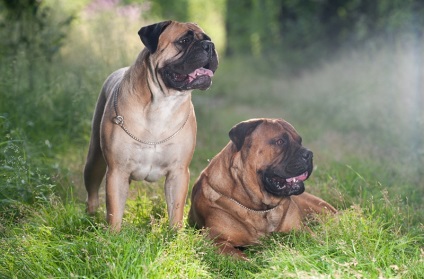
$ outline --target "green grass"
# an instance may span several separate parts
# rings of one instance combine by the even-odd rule
[[[135,219],[144,221],[132,223],[127,222],[120,234],[110,233],[101,217],[93,218],[86,217],[81,204],[71,203],[64,205],[61,201],[51,200],[51,204],[39,208],[21,224],[9,227],[3,234],[0,243],[2,248],[0,274],[3,278],[180,278],[349,278],[360,275],[366,278],[420,278],[424,271],[422,260],[423,237],[413,233],[403,233],[396,222],[390,222],[381,217],[379,211],[365,210],[357,206],[346,209],[335,218],[322,220],[322,224],[313,225],[314,235],[303,233],[271,236],[263,240],[263,245],[246,250],[251,262],[241,262],[214,253],[214,247],[197,232],[188,227],[177,233],[168,228],[165,212],[134,211],[135,207],[130,206],[129,210]],[[161,201],[158,205],[163,209],[165,204]]]
[[[251,58],[222,58],[211,89],[192,93],[198,124],[197,146],[191,166],[191,185],[208,162],[228,141],[228,130],[240,121],[256,117],[281,117],[293,124],[303,138],[303,143],[314,152],[314,172],[306,184],[307,190],[334,204],[340,211],[338,216],[311,223],[313,234],[305,233],[276,234],[263,239],[263,244],[245,250],[251,261],[244,262],[216,254],[214,246],[198,232],[187,226],[178,233],[168,229],[162,182],[152,183],[137,182],[131,186],[122,233],[109,233],[105,221],[103,204],[98,216],[88,217],[84,212],[85,191],[82,181],[82,171],[88,144],[91,117],[100,87],[105,77],[113,70],[132,62],[141,46],[135,32],[135,38],[127,31],[132,28],[137,31],[140,24],[119,19],[120,25],[103,18],[77,24],[69,35],[70,40],[52,64],[40,64],[35,76],[35,88],[31,91],[23,81],[27,80],[25,52],[18,57],[1,57],[0,80],[0,278],[360,278],[421,278],[424,273],[424,150],[424,116],[417,107],[417,94],[415,58],[416,52],[405,42],[396,46],[371,50],[351,51],[308,70],[291,72],[284,63],[277,69]],[[123,49],[122,41],[128,42]]]

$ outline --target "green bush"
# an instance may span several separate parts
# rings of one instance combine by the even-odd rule
[[[28,206],[34,206],[37,204],[42,204],[49,203],[54,193],[54,185],[48,173],[50,169],[38,169],[42,165],[37,162],[38,159],[33,157],[33,155],[27,151],[27,142],[23,135],[17,130],[12,130],[6,117],[0,115],[0,185],[1,189],[0,194],[0,220],[20,219],[24,215]]]

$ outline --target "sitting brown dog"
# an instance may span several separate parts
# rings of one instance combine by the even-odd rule
[[[245,254],[236,248],[258,243],[261,237],[271,232],[288,232],[294,229],[300,229],[306,226],[302,223],[310,213],[336,213],[336,209],[325,201],[313,195],[304,192],[304,182],[310,175],[313,169],[312,157],[313,153],[301,145],[302,140],[293,127],[287,122],[281,119],[252,119],[238,124],[232,128],[229,134],[231,140],[223,150],[212,159],[210,163],[197,180],[192,191],[189,224],[200,228],[208,228],[208,235],[217,245],[222,253],[231,254],[237,257],[246,258]]]

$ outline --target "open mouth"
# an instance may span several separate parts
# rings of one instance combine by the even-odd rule
[[[175,89],[180,91],[197,89],[202,90],[206,90],[212,85],[212,78],[218,66],[218,58],[212,44],[206,51],[200,40],[196,45],[192,47],[190,51],[186,51],[180,58],[175,61],[166,62],[165,66],[159,70],[165,85],[169,88]]]
[[[304,182],[308,177],[309,173],[307,171],[297,176],[288,178],[284,178],[276,175],[271,175],[265,174],[263,179],[266,191],[274,195],[279,196],[283,196],[298,195],[304,192],[305,188],[304,187]]]
[[[207,78],[211,79],[212,78],[214,74],[212,70],[202,67],[197,69],[196,69],[192,72],[188,74],[182,74],[174,72],[173,73],[169,72],[167,72],[167,73],[174,82],[189,84],[198,79]]]

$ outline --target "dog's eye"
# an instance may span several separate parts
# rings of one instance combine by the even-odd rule
[[[179,40],[178,43],[182,45],[186,45],[190,43],[191,39],[189,38],[183,38]]]
[[[275,142],[276,145],[281,146],[285,144],[285,143],[284,139],[277,139]]]

